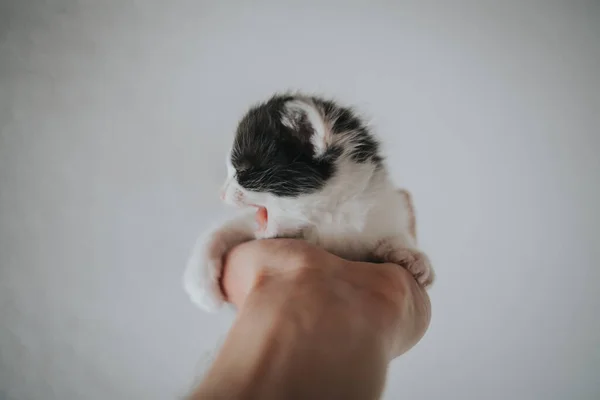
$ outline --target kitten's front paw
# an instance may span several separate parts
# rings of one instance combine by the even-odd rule
[[[409,248],[393,248],[387,243],[383,243],[375,252],[376,257],[383,261],[397,264],[407,269],[423,287],[431,286],[435,278],[435,274],[429,259],[426,254],[418,250]]]
[[[224,237],[217,232],[211,234],[204,238],[198,239],[187,265],[184,275],[184,287],[192,302],[206,311],[211,312],[217,311],[221,306],[225,300],[220,285],[220,279],[223,265],[222,264],[223,257],[228,250],[227,242]]]
[[[393,262],[407,269],[423,287],[428,287],[433,283],[435,276],[434,271],[427,255],[417,250],[409,249],[402,249],[394,251],[390,254],[391,258],[389,261]]]

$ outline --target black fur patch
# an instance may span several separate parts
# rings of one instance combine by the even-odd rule
[[[239,123],[232,149],[231,162],[236,171],[238,183],[249,191],[266,192],[283,197],[293,197],[318,191],[336,172],[336,162],[345,150],[337,146],[331,146],[319,157],[314,157],[314,147],[311,141],[313,129],[304,115],[295,120],[293,129],[282,122],[282,117],[286,114],[285,103],[298,97],[289,95],[276,95],[266,102],[251,108]],[[333,134],[352,135],[353,148],[349,154],[351,159],[358,163],[372,162],[379,166],[381,159],[378,154],[378,143],[369,133],[367,129],[350,109],[339,107],[333,102],[313,97],[311,99],[326,118],[335,121],[332,127]]]
[[[350,150],[350,155],[353,161],[360,163],[373,162],[376,166],[380,167],[383,162],[382,158],[379,154],[379,143],[369,132],[366,126],[354,112],[350,108],[338,106],[332,101],[315,98],[313,100],[322,110],[325,116],[330,119],[335,121],[333,125],[333,133],[337,135],[350,135],[354,144],[354,148]]]
[[[314,149],[310,139],[313,133],[312,128],[306,120],[301,120],[298,129],[292,129],[281,122],[284,111],[284,104],[294,98],[290,96],[275,96],[267,102],[252,108],[243,118],[239,124],[232,150],[231,161],[236,170],[238,183],[247,190],[271,193],[278,196],[291,197],[314,192],[323,187],[325,183],[335,172],[335,162],[341,153],[341,149],[335,148],[328,149],[323,156],[317,159],[313,157]]]
[[[357,162],[362,163],[370,161],[376,161],[378,152],[379,145],[377,141],[367,132],[365,128],[361,128],[357,131],[355,141],[355,145],[354,149],[351,154],[352,159]]]

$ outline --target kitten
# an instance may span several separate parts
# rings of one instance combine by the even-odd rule
[[[433,283],[434,273],[427,257],[416,246],[414,213],[408,192],[396,189],[391,182],[379,149],[379,144],[359,117],[350,109],[324,99],[300,94],[276,95],[267,101],[250,109],[240,122],[227,162],[228,175],[220,196],[226,202],[239,207],[265,207],[268,213],[268,222],[265,229],[257,231],[252,213],[233,219],[198,239],[184,276],[184,286],[192,301],[205,310],[216,310],[224,301],[219,282],[224,254],[236,245],[256,238],[295,237],[303,238],[345,259],[360,261],[379,261],[396,263],[408,269],[424,287]]]

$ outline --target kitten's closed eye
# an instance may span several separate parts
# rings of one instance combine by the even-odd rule
[[[235,169],[237,174],[243,173],[248,171],[251,167],[251,163],[248,161],[244,160],[235,163]]]

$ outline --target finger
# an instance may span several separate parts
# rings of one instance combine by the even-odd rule
[[[235,247],[225,256],[222,276],[221,280],[222,290],[227,301],[239,307],[241,306],[254,284],[260,264],[256,262],[256,246],[257,241],[252,241],[241,244]]]
[[[376,312],[371,313],[372,321],[375,326],[385,332],[388,340],[390,358],[394,358],[404,353],[416,345],[424,335],[429,325],[431,316],[431,305],[427,293],[418,283],[409,271],[395,264],[377,264],[362,262],[348,263],[342,273],[344,280],[357,288],[361,288],[375,296],[369,296],[365,300]]]
[[[396,266],[397,270],[403,272],[401,280],[402,280],[403,295],[396,297],[398,312],[398,319],[396,332],[392,341],[393,344],[391,354],[391,358],[395,358],[403,354],[415,346],[424,336],[429,326],[431,319],[431,306],[430,299],[427,292],[408,271],[403,268]]]

